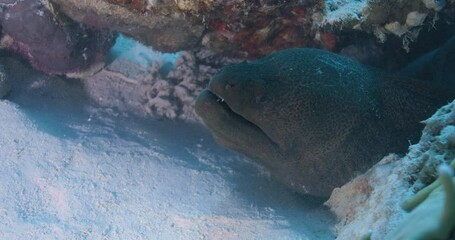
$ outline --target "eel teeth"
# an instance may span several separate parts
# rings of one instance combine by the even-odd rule
[[[216,97],[218,97],[217,102],[219,102],[223,103],[225,100],[222,98],[218,96]]]

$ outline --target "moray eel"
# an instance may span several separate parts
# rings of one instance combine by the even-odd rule
[[[404,68],[399,71],[399,75],[410,77],[427,81],[430,81],[434,84],[438,84],[442,85],[446,88],[450,88],[452,92],[455,91],[455,81],[446,81],[449,79],[455,79],[455,36],[453,36],[443,45],[439,48],[432,51],[422,56]]]
[[[419,122],[425,119],[454,96],[451,92],[434,86],[429,81],[421,81],[382,72],[365,66],[353,60],[323,50],[302,48],[283,50],[251,63],[245,62],[224,67],[211,80],[207,89],[198,96],[195,109],[218,143],[225,147],[243,154],[270,170],[272,177],[299,193],[322,197],[328,197],[334,188],[338,187],[369,168],[389,153],[398,153],[406,151],[410,143],[415,143],[418,139],[422,127]]]

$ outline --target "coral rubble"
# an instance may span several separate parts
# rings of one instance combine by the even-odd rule
[[[194,112],[195,98],[206,86],[211,77],[216,73],[221,66],[239,61],[239,60],[221,57],[207,49],[200,49],[193,51],[186,51],[181,53],[174,63],[156,58],[148,65],[136,63],[130,59],[120,56],[104,69],[98,73],[83,80],[86,90],[94,101],[104,107],[116,108],[122,112],[133,114],[137,116],[170,119],[178,119],[191,122],[199,120]]]

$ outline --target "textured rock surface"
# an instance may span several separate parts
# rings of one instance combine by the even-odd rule
[[[116,30],[151,45],[157,50],[166,51],[174,51],[190,49],[203,45],[226,54],[247,57],[254,57],[266,55],[278,49],[301,46],[317,46],[314,38],[315,32],[312,15],[322,11],[322,2],[318,0],[306,1],[244,1],[240,0],[220,1],[176,1],[172,0],[158,1],[109,1],[97,0],[93,1],[61,0],[52,0],[62,11],[75,20],[91,26],[102,27]]]
[[[202,45],[224,54],[250,58],[257,58],[281,49],[293,47],[318,47],[333,51],[337,51],[349,45],[358,43],[361,39],[352,39],[353,32],[362,33],[375,37],[376,41],[385,42],[388,37],[398,38],[401,46],[407,51],[412,49],[411,43],[418,39],[421,30],[431,29],[439,22],[448,22],[455,17],[453,1],[436,1],[432,4],[428,1],[404,1],[392,0],[370,1],[342,1],[336,0],[322,1],[318,0],[304,1],[295,0],[287,1],[250,1],[236,0],[222,1],[206,0],[202,1],[190,0],[175,0],[154,1],[136,0],[132,1],[112,0],[79,1],[75,0],[51,0],[63,12],[75,20],[89,25],[119,31],[152,46],[157,50],[166,51],[188,50]]]
[[[14,5],[11,1],[0,1],[0,21],[2,28],[2,35],[0,47],[8,49],[18,53],[30,61],[34,68],[47,73],[56,74],[66,74],[70,73],[77,74],[88,71],[95,71],[103,66],[105,54],[114,42],[115,34],[110,33],[88,28],[83,26],[78,23],[71,20],[54,9],[47,1],[24,0],[22,1],[15,1]]]
[[[365,0],[357,1],[327,0],[325,6],[326,13],[323,18],[322,24],[328,27],[338,26],[339,27],[372,33],[377,37],[379,41],[385,42],[390,35],[395,35],[401,39],[403,47],[408,51],[410,50],[410,43],[416,40],[420,34],[421,30],[428,29],[434,26],[440,17],[445,18],[453,18],[454,2],[443,0],[435,1],[431,0],[413,1],[402,1],[392,0],[370,1]]]
[[[238,60],[220,57],[207,49],[199,49],[192,51],[185,51],[177,58],[175,62],[164,62],[157,59],[153,60],[151,66],[141,66],[141,65],[121,56],[100,72],[83,80],[86,89],[92,99],[103,107],[115,108],[123,112],[133,114],[137,116],[146,117],[170,119],[179,119],[192,122],[199,120],[194,112],[194,106],[196,97],[206,86],[211,78],[218,70],[221,66],[240,61]]]
[[[103,33],[89,28],[120,32],[153,47],[158,51],[173,52],[184,50],[193,50],[204,47],[226,56],[248,59],[255,59],[279,50],[294,47],[314,47],[342,53],[361,61],[390,69],[397,69],[421,53],[429,50],[455,32],[454,27],[447,23],[455,21],[455,10],[453,0],[441,0],[434,6],[425,1],[402,2],[397,0],[363,1],[314,0],[308,1],[293,0],[289,1],[254,1],[232,0],[227,1],[165,0],[161,1],[143,0],[98,0],[88,1],[66,0],[2,0],[0,4],[4,20],[15,15],[23,16],[22,20],[3,24],[5,34],[2,45],[8,45],[31,60],[35,68],[54,73],[87,70],[87,64],[102,61],[106,37]],[[46,46],[54,45],[58,54],[49,52]],[[32,31],[37,25],[41,25],[43,31],[38,33]],[[49,31],[56,28],[58,34],[50,38]],[[23,28],[18,36],[18,24]],[[71,58],[67,58],[69,50],[72,50]],[[11,35],[16,43],[11,46]],[[65,43],[63,36],[71,40]],[[370,49],[375,51],[365,51],[365,46]],[[84,24],[78,26],[73,21]],[[405,51],[411,51],[411,56]],[[415,44],[411,43],[421,39]]]
[[[404,158],[387,157],[366,173],[358,177],[342,187],[335,190],[327,203],[338,217],[339,221],[336,227],[338,239],[358,239],[368,232],[372,233],[371,239],[386,239],[387,234],[395,229],[406,215],[405,211],[401,208],[401,204],[426,185],[434,181],[437,176],[436,166],[442,163],[450,163],[454,156],[455,122],[455,101],[438,110],[432,117],[425,121],[425,126],[419,143],[410,147],[409,153]]]
[[[51,0],[59,9],[73,19],[90,26],[118,31],[128,36],[132,36],[136,39],[153,46],[156,50],[171,52],[193,48],[201,37],[204,30],[204,27],[200,20],[193,17],[192,14],[187,14],[183,11],[179,10],[174,0],[156,1],[112,1],[94,0],[90,1],[68,0]]]

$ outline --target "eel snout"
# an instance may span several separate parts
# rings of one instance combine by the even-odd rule
[[[269,159],[278,159],[282,158],[282,151],[277,144],[270,139],[260,128],[253,123],[247,120],[240,115],[231,110],[227,102],[209,90],[205,90],[197,97],[195,108],[196,112],[203,120],[205,124],[210,130],[218,143],[228,148],[235,150],[244,154],[251,158],[263,160],[263,164],[272,168],[275,163]]]
[[[234,111],[238,114],[243,115],[243,113],[238,113],[242,108],[246,106],[246,102],[242,99],[248,98],[245,93],[245,81],[234,77],[230,77],[222,72],[212,78],[209,83],[208,90],[217,96],[221,102],[227,101],[226,102],[230,109]]]

